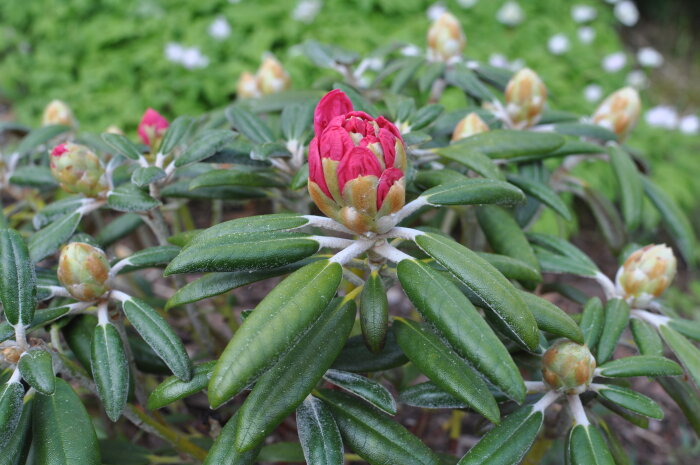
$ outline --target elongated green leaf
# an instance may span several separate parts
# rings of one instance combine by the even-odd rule
[[[491,421],[497,423],[500,417],[500,413],[496,402],[485,383],[466,362],[442,342],[438,335],[431,331],[427,325],[400,318],[396,318],[393,327],[399,344],[408,357],[428,378],[447,392],[470,405],[474,409]]]
[[[554,335],[567,338],[573,341],[580,343],[584,343],[584,337],[580,328],[570,316],[558,307],[547,300],[525,291],[518,291],[521,297],[536,320],[539,329],[546,331]]]
[[[186,134],[192,123],[192,118],[185,116],[180,116],[173,121],[168,128],[159,147],[158,152],[166,155],[176,148],[177,146]]]
[[[192,364],[182,342],[170,327],[164,318],[154,309],[143,300],[132,297],[122,302],[124,313],[132,325],[147,343],[180,380],[187,381],[192,378]]]
[[[317,394],[330,408],[346,444],[357,454],[371,464],[388,464],[393,463],[423,465],[434,465],[440,462],[438,457],[416,437],[409,432],[401,425],[355,397],[338,391],[323,390]]]
[[[555,191],[545,184],[540,182],[536,182],[519,175],[507,175],[508,182],[514,185],[530,196],[536,199],[543,204],[548,206],[566,220],[571,221],[573,217],[571,211]]]
[[[611,164],[618,183],[622,209],[623,217],[628,230],[633,230],[640,226],[642,215],[643,187],[639,172],[634,162],[629,154],[617,145],[612,145],[607,148]]]
[[[502,331],[515,341],[531,350],[536,350],[539,344],[539,335],[536,322],[524,303],[511,284],[496,270],[487,262],[470,250],[448,238],[430,233],[426,233],[416,237],[415,241],[421,249],[433,257],[461,281],[475,297],[481,306],[494,320]]]
[[[290,183],[289,188],[293,190],[298,190],[307,185],[308,181],[309,174],[309,170],[308,163],[304,163],[295,174]]]
[[[597,124],[576,122],[565,122],[563,123],[558,123],[553,126],[554,131],[561,134],[595,139],[606,142],[617,140],[617,135],[612,131],[604,127]]]
[[[15,325],[19,324],[29,325],[32,321],[36,307],[36,300],[37,292],[35,271],[33,263],[29,260],[29,250],[24,240],[17,231],[10,229],[2,229],[0,233],[0,300],[3,305],[5,317],[10,324]]]
[[[449,68],[445,75],[447,82],[461,89],[468,94],[478,100],[491,102],[496,98],[490,91],[477,77],[474,72],[463,64],[460,63]]]
[[[343,300],[336,304],[332,303],[322,316],[316,321],[303,338],[257,381],[253,389],[238,412],[238,427],[235,445],[239,451],[245,451],[257,446],[288,415],[296,409],[311,392],[342,348],[353,326],[356,310],[354,302],[350,300]]]
[[[55,388],[55,382],[56,378],[53,370],[51,354],[45,350],[41,349],[36,349],[25,352],[20,359],[18,366],[23,379],[32,387],[42,394],[47,395],[53,395]]]
[[[561,273],[592,277],[596,275],[597,271],[563,255],[559,255],[548,250],[536,246],[534,250],[542,271],[548,273]]]
[[[504,181],[505,177],[492,159],[475,149],[470,149],[463,146],[463,144],[457,143],[448,146],[435,149],[435,153],[442,157],[458,163],[464,166],[478,174],[486,178]]]
[[[388,301],[385,289],[378,271],[374,270],[370,275],[366,281],[362,291],[360,305],[360,320],[362,333],[368,348],[375,353],[381,352],[385,341],[388,328]]]
[[[22,385],[19,381],[11,381],[0,387],[0,448],[4,448],[11,440],[20,421],[23,409],[23,405],[24,389]]]
[[[189,396],[201,391],[206,388],[211,377],[216,361],[212,361],[195,366],[192,379],[188,381],[183,381],[175,376],[168,378],[159,385],[149,396],[147,406],[150,410],[158,409],[178,400]]]
[[[193,246],[201,242],[219,237],[249,233],[260,233],[287,230],[299,228],[307,224],[309,220],[302,215],[291,213],[280,213],[282,214],[259,215],[259,216],[239,218],[221,223],[205,230],[196,235],[187,246]]]
[[[664,377],[657,379],[657,381],[681,409],[696,433],[700,434],[700,399],[696,393],[696,391],[690,382],[679,378]]]
[[[223,169],[209,171],[194,178],[189,185],[190,190],[195,189],[209,187],[232,186],[259,187],[283,187],[283,183],[274,177],[273,173],[258,172],[250,170],[245,171],[229,169]]]
[[[139,226],[143,224],[143,219],[135,213],[129,213],[122,215],[120,215],[109,223],[95,236],[95,240],[105,249],[112,244],[136,230]]]
[[[260,450],[260,446],[246,452],[239,452],[233,445],[238,431],[238,412],[228,421],[212,446],[205,460],[203,465],[251,465],[256,463],[256,458]]]
[[[541,280],[541,275],[539,269],[539,264],[535,267],[518,259],[504,255],[482,252],[477,252],[478,256],[484,259],[508,279],[511,279],[536,282],[535,281]]]
[[[119,274],[126,273],[145,268],[160,267],[166,265],[176,257],[180,250],[180,248],[175,246],[154,246],[139,251],[126,258],[129,263],[119,270]]]
[[[418,81],[419,87],[420,92],[426,92],[433,84],[443,73],[446,67],[446,64],[442,62],[430,62],[425,65],[423,70],[420,76]]]
[[[603,329],[604,316],[603,305],[600,299],[595,297],[588,300],[585,305],[583,311],[580,326],[584,336],[584,344],[590,348],[596,348]]]
[[[112,324],[107,323],[96,326],[91,345],[91,369],[99,395],[108,417],[115,422],[119,419],[126,404],[129,391],[129,369],[124,349],[120,335]]]
[[[577,425],[571,431],[567,439],[567,453],[570,465],[615,465],[615,462],[608,448],[602,435],[598,429],[591,425]]]
[[[430,205],[453,205],[476,204],[489,204],[514,205],[525,200],[524,194],[519,189],[512,185],[505,182],[489,179],[470,179],[461,182],[438,186],[425,191],[421,195]]]
[[[124,212],[138,212],[150,210],[160,205],[160,202],[152,197],[135,185],[131,183],[125,183],[111,191],[108,196],[107,202],[108,206],[114,210]]]
[[[480,225],[491,247],[495,252],[521,260],[533,267],[539,270],[539,263],[524,233],[511,214],[503,208],[491,205],[480,207],[477,211],[477,217]]]
[[[236,134],[229,130],[212,130],[200,134],[175,161],[175,167],[181,167],[188,164],[198,162],[210,157],[229,143],[235,138]]]
[[[649,429],[649,418],[638,414],[604,398],[600,396],[598,398],[598,402],[612,412],[634,425],[644,429]]]
[[[683,374],[683,371],[677,363],[669,359],[660,356],[646,355],[639,355],[622,358],[605,363],[599,366],[600,376],[611,377],[622,377],[645,376],[649,377],[670,376],[677,376]]]
[[[33,401],[34,409],[32,434],[37,463],[44,465],[100,465],[101,463],[97,438],[89,416],[80,399],[66,382],[61,379],[56,379],[56,392],[51,396],[37,395]]]
[[[600,192],[588,186],[578,190],[572,191],[587,204],[591,211],[599,227],[601,232],[607,243],[613,250],[619,250],[626,244],[625,233],[625,225],[617,210],[609,199]]]
[[[235,129],[239,131],[254,143],[260,144],[274,141],[274,137],[268,126],[259,118],[248,110],[238,106],[233,106],[226,109],[226,116]]]
[[[61,217],[67,214],[75,212],[79,207],[85,204],[88,200],[82,195],[73,195],[53,202],[44,207],[34,218],[32,222],[35,228],[38,229],[43,227]]]
[[[691,321],[683,319],[678,318],[674,318],[668,322],[668,326],[674,329],[685,336],[695,341],[700,342],[700,322],[696,321]]]
[[[58,186],[58,183],[52,174],[49,168],[45,166],[28,165],[19,167],[13,171],[9,181],[12,185],[32,187],[44,190],[54,188]]]
[[[630,327],[635,343],[637,346],[641,355],[663,356],[664,350],[664,344],[656,329],[649,324],[639,319],[634,318],[630,320]]]
[[[409,81],[426,61],[424,57],[406,57],[403,65],[396,74],[392,82],[390,89],[391,93],[400,93]]]
[[[604,387],[597,389],[597,393],[605,399],[629,410],[648,417],[660,420],[664,418],[664,413],[660,406],[655,401],[650,398],[630,389],[624,387],[612,385],[607,385]]]
[[[167,176],[164,170],[160,168],[153,166],[149,166],[147,167],[140,167],[136,168],[132,174],[131,178],[131,182],[138,187],[143,187],[155,182],[159,181],[163,179]]]
[[[127,138],[120,134],[105,133],[101,136],[103,141],[112,149],[114,150],[115,154],[121,155],[134,160],[138,160],[142,153],[141,149]]]
[[[88,314],[86,315],[79,315],[74,318],[66,325],[61,328],[62,333],[71,351],[75,357],[86,370],[91,374],[91,353],[92,341],[98,321],[96,316]]]
[[[543,154],[555,151],[564,144],[565,138],[560,135],[551,133],[510,130],[492,130],[463,139],[453,145],[468,149],[478,151],[494,159],[506,159]]]
[[[7,442],[3,442],[2,438],[2,434],[0,431],[0,447],[3,453],[0,456],[0,465],[25,465],[29,451],[31,442],[32,406],[32,397],[25,402],[19,421],[15,428],[13,433]],[[0,427],[1,432],[3,427]],[[0,414],[1,419],[2,413]]]
[[[458,465],[511,465],[519,463],[532,446],[543,423],[543,413],[528,405],[522,407],[504,419],[502,423],[491,430],[459,461]]]
[[[414,183],[418,188],[426,190],[441,185],[458,183],[467,181],[469,178],[457,171],[450,169],[442,169],[440,170],[422,170],[417,172],[413,180]]]
[[[308,257],[317,252],[320,247],[319,242],[315,240],[308,234],[288,232],[273,232],[237,234],[218,237],[207,240],[196,240],[180,252],[171,262],[165,270],[164,275],[168,275],[180,273],[216,271],[240,271],[244,270],[253,271],[276,268],[293,263]]]
[[[428,104],[417,111],[409,117],[409,121],[412,131],[416,131],[424,128],[433,122],[441,115],[444,110],[444,106],[437,104]]]
[[[424,382],[409,387],[401,391],[399,397],[399,402],[416,407],[434,409],[454,409],[458,408],[462,409],[470,407],[467,403],[446,392],[431,382]]]
[[[433,324],[447,340],[459,355],[469,360],[472,365],[492,382],[517,401],[523,402],[525,394],[525,387],[518,369],[505,347],[471,303],[451,281],[428,266],[416,260],[402,260],[397,267],[397,273],[405,293],[427,321]]]
[[[285,140],[289,141],[293,140],[300,141],[305,132],[312,126],[313,121],[314,105],[308,101],[302,103],[294,104],[285,106],[282,112],[280,123]]]
[[[530,242],[543,248],[557,255],[569,258],[570,260],[588,271],[588,275],[594,276],[599,271],[597,266],[588,256],[575,246],[563,238],[547,234],[530,233],[526,235]]]
[[[660,325],[659,331],[664,341],[672,350],[694,382],[696,386],[700,387],[700,350],[689,341],[680,333],[666,325]]]
[[[344,465],[344,460],[342,439],[336,423],[328,407],[319,399],[309,396],[304,401],[296,410],[297,430],[307,464],[318,465]]]
[[[629,321],[630,311],[629,305],[623,300],[616,298],[607,301],[605,308],[605,318],[602,332],[598,344],[597,357],[596,357],[598,364],[602,364],[609,360],[613,354],[622,333],[627,326]]]
[[[343,268],[337,263],[323,260],[307,265],[290,275],[263,299],[234,335],[216,365],[209,386],[209,399],[212,406],[216,408],[237,394],[275,362],[278,357],[288,350],[313,323],[328,305],[340,284]]]
[[[395,400],[387,389],[378,382],[355,373],[350,372],[346,372],[330,369],[324,375],[325,380],[348,391],[358,396],[386,413],[393,415],[397,413]]]
[[[62,125],[48,125],[33,130],[26,136],[22,140],[14,152],[24,155],[45,144],[59,135],[70,130],[70,127]]]
[[[339,370],[363,373],[381,371],[401,366],[408,362],[408,360],[397,343],[393,332],[389,331],[382,352],[375,354],[368,350],[362,336],[360,335],[349,338],[345,346],[331,367]]]
[[[45,325],[59,318],[67,313],[71,308],[67,306],[61,307],[54,307],[37,311],[31,324],[26,331],[29,332]],[[14,330],[12,327],[7,321],[0,322],[0,343],[14,336]]]

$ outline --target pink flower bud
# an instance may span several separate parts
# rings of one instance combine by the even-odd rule
[[[616,133],[620,141],[624,140],[636,124],[639,118],[641,106],[641,103],[638,91],[631,87],[625,87],[615,92],[606,98],[598,107],[592,117],[593,122],[610,130]]]
[[[81,193],[89,197],[103,197],[108,189],[104,168],[99,158],[87,147],[79,144],[69,143],[58,144],[52,151],[50,158],[50,167],[52,174],[59,182],[62,189],[71,193]]]
[[[169,126],[169,121],[152,108],[148,108],[144,114],[138,127],[138,134],[142,141],[145,145],[154,146],[159,142]]]
[[[457,124],[452,136],[452,141],[463,139],[475,134],[489,131],[489,127],[475,112],[470,113]]]
[[[522,129],[535,125],[539,120],[544,109],[547,97],[547,90],[543,82],[535,72],[528,68],[524,68],[516,73],[509,82],[505,90],[506,108],[509,117],[515,128]]]
[[[381,116],[375,119],[363,112],[353,110],[352,103],[342,91],[334,90],[325,95],[317,106],[314,116],[315,136],[309,145],[309,190],[313,200],[324,214],[342,223],[350,229],[360,234],[370,231],[376,231],[376,221],[379,217],[396,212],[405,204],[404,174],[406,170],[405,144],[396,126]]]
[[[616,277],[616,284],[619,291],[629,303],[641,305],[649,303],[652,299],[660,296],[668,287],[675,277],[677,266],[677,261],[671,248],[663,245],[648,245],[631,254],[619,270]]]
[[[436,61],[448,61],[453,58],[461,55],[466,45],[466,38],[459,22],[455,16],[448,12],[444,12],[431,26],[427,35],[429,59]]]

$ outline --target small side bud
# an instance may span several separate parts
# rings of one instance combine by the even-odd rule
[[[596,362],[587,346],[567,340],[560,340],[550,347],[542,357],[542,372],[545,383],[554,390],[566,392],[568,394],[577,394],[585,391],[591,383],[596,366]]]
[[[458,123],[452,135],[452,142],[466,138],[475,134],[489,131],[489,127],[475,112],[470,113]]]
[[[169,121],[152,108],[148,108],[144,114],[138,126],[138,134],[143,143],[148,146],[155,147],[159,144],[169,125]]]
[[[677,261],[671,248],[663,245],[649,245],[632,253],[618,271],[616,278],[617,289],[624,299],[633,304],[646,304],[663,293],[674,279],[677,269]]]
[[[448,12],[444,12],[431,26],[427,36],[429,59],[436,61],[448,61],[462,54],[467,42],[465,35],[459,22],[455,16]]]
[[[101,250],[88,244],[79,242],[74,242],[65,246],[61,251],[57,273],[59,281],[74,298],[83,301],[90,301],[98,299],[109,290],[108,282],[110,266],[105,253]]]
[[[279,61],[271,54],[266,54],[256,76],[257,88],[262,95],[268,95],[278,93],[288,89],[291,84],[291,79]]]
[[[110,125],[110,126],[106,128],[104,132],[110,134],[123,135],[121,136],[125,135],[123,131],[119,126],[115,125]]]
[[[540,77],[535,72],[528,68],[524,68],[516,73],[509,82],[505,90],[506,110],[511,121],[516,129],[524,129],[535,125],[541,117],[547,98],[547,89]]]
[[[614,132],[620,141],[624,140],[637,123],[640,115],[641,105],[641,101],[637,90],[631,87],[625,87],[615,92],[606,98],[599,106],[594,113],[592,117],[593,122]]]
[[[102,197],[108,189],[104,168],[99,158],[87,147],[79,144],[69,143],[58,144],[52,151],[50,158],[50,168],[54,178],[58,180],[62,189],[71,193],[81,193],[89,197]]]
[[[62,125],[72,127],[76,127],[77,123],[69,106],[64,102],[60,100],[52,100],[45,108],[42,117],[42,126],[57,125]]]
[[[239,98],[255,98],[260,96],[260,91],[258,88],[256,77],[248,71],[242,73],[237,83],[236,91]]]

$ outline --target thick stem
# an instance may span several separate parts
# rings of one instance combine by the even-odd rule
[[[543,412],[562,395],[560,393],[554,390],[550,390],[536,403],[533,406],[533,412],[538,411]]]
[[[404,260],[411,259],[415,258],[403,252],[389,244],[385,242],[381,245],[374,248],[373,250],[380,255],[392,262],[398,263]]]
[[[335,262],[343,265],[372,247],[374,245],[374,241],[366,240],[356,240],[350,245],[339,252],[329,259],[331,262]]]
[[[572,414],[577,425],[587,426],[591,424],[588,419],[581,401],[578,395],[568,395],[567,398]]]

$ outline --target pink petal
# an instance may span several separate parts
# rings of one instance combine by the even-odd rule
[[[314,126],[315,134],[318,135],[325,129],[333,118],[340,115],[344,115],[353,110],[352,104],[349,98],[338,88],[326,94],[319,102],[314,113]]]
[[[381,128],[379,134],[379,140],[381,144],[384,156],[385,167],[393,167],[395,159],[396,154],[396,150],[395,146],[397,138],[386,128]]]
[[[309,175],[309,179],[317,184],[324,193],[331,199],[331,195],[324,177],[322,163],[318,145],[318,138],[314,137],[310,143],[308,153]]]
[[[350,152],[346,153],[338,166],[338,177],[339,187],[341,194],[347,181],[363,176],[373,175],[379,178],[382,171],[381,166],[375,155],[369,149],[362,147],[354,147]]]
[[[52,149],[51,155],[57,157],[61,156],[61,155],[69,150],[67,148],[65,143],[57,145],[53,150]]]
[[[404,177],[404,173],[400,169],[396,168],[389,168],[383,172],[379,180],[377,191],[377,209],[379,210],[381,207],[383,202],[394,183]]]
[[[335,126],[328,126],[322,133],[319,138],[319,147],[321,158],[329,158],[333,160],[341,160],[344,154],[349,151],[354,147],[354,143],[346,130],[341,127]]]
[[[150,140],[147,128],[151,128],[153,133],[157,135],[163,134],[169,126],[169,121],[152,108],[148,108],[144,114],[138,127],[138,134],[144,144],[149,146]]]

